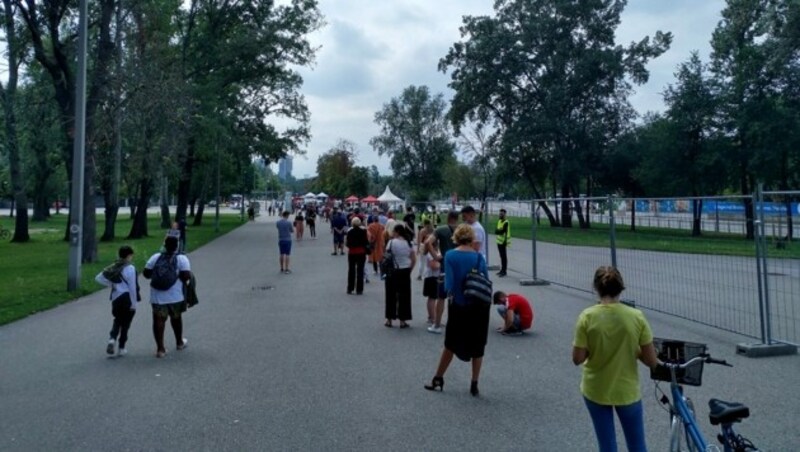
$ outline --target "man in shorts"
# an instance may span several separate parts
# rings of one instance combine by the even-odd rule
[[[493,296],[493,304],[497,306],[497,312],[504,321],[504,325],[496,330],[502,334],[511,335],[521,335],[526,330],[531,329],[534,317],[533,310],[528,300],[520,294],[507,294],[501,291],[496,291]]]
[[[150,300],[153,313],[153,332],[157,347],[156,358],[163,358],[167,352],[164,343],[164,336],[166,321],[169,318],[176,340],[176,350],[183,350],[187,345],[187,339],[183,337],[182,313],[186,308],[184,301],[183,286],[191,281],[191,271],[189,259],[186,255],[178,253],[178,238],[170,236],[164,240],[164,253],[157,253],[150,257],[144,267],[143,276],[148,279],[154,278],[154,269],[161,259],[167,260],[177,274],[175,281],[171,286],[165,289],[159,289],[152,287],[155,281],[151,281]]]
[[[429,333],[442,334],[442,317],[444,312],[446,293],[444,286],[444,258],[447,252],[455,247],[452,238],[453,232],[458,224],[459,218],[458,212],[452,211],[448,213],[446,225],[436,228],[432,234],[430,234],[426,240],[426,253],[431,253],[440,264],[440,272],[438,282],[438,295],[435,307],[435,315],[433,324],[427,328]]]
[[[289,267],[292,242],[292,235],[294,232],[294,228],[292,223],[289,219],[290,212],[284,211],[281,215],[282,218],[275,224],[278,230],[279,239],[278,243],[280,256],[280,270],[282,274],[287,274],[291,273]]]
[[[336,255],[338,250],[339,255],[344,255],[344,240],[347,227],[347,220],[345,216],[336,209],[335,208],[331,222],[331,228],[333,235],[333,250],[332,255]]]

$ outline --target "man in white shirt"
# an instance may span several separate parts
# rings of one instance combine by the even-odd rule
[[[111,355],[115,354],[115,347],[118,343],[117,355],[124,356],[127,352],[126,345],[128,338],[128,332],[135,314],[138,303],[141,299],[139,295],[137,273],[132,263],[134,252],[130,246],[121,246],[118,251],[118,261],[114,264],[122,267],[122,271],[116,274],[120,277],[119,282],[113,282],[106,278],[102,270],[94,279],[99,283],[112,289],[110,297],[112,301],[112,314],[114,318],[106,349],[107,354]]]
[[[164,242],[165,253],[157,253],[150,257],[145,266],[143,273],[145,278],[151,279],[150,301],[153,311],[153,332],[157,347],[156,357],[161,358],[167,353],[164,343],[165,322],[169,318],[176,340],[177,351],[186,348],[187,341],[183,336],[182,313],[186,308],[184,301],[183,286],[191,281],[191,273],[190,262],[185,255],[177,253],[178,241],[176,237],[168,236]]]
[[[471,206],[467,205],[461,209],[463,220],[472,227],[475,233],[475,239],[472,244],[473,248],[483,256],[484,260],[487,260],[486,239],[486,233],[481,223],[477,221],[477,217],[475,209]]]

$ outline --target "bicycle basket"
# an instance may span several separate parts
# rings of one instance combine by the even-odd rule
[[[659,360],[665,363],[682,364],[697,356],[705,354],[707,349],[706,345],[702,344],[662,338],[654,338],[653,343]],[[676,379],[678,384],[694,386],[701,386],[703,367],[703,363],[701,362],[686,369],[680,369],[676,370]],[[655,369],[651,369],[651,379],[661,381],[671,382],[671,378],[669,369],[660,366]]]

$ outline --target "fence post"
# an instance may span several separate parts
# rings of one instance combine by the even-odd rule
[[[532,279],[528,280],[520,280],[520,285],[525,286],[532,286],[545,285],[550,284],[547,282],[538,278],[537,261],[537,243],[536,204],[536,200],[531,201],[531,245],[532,267]]]
[[[616,241],[615,221],[614,212],[614,199],[611,195],[607,195],[607,200],[609,212],[609,226],[610,242],[611,262],[613,267],[617,268]]]
[[[760,224],[758,229],[760,230],[759,239],[761,243],[761,265],[763,270],[762,275],[763,282],[764,320],[766,340],[765,344],[772,344],[771,324],[770,296],[768,279],[766,239],[766,229],[764,211],[763,184],[759,183],[757,187],[758,199],[758,216]]]

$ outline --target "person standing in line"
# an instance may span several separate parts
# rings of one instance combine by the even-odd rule
[[[521,295],[512,293],[508,294],[502,291],[496,291],[493,295],[493,304],[497,306],[497,312],[504,321],[504,325],[496,330],[502,334],[513,335],[520,335],[526,330],[531,329],[534,317],[534,313],[529,301]]]
[[[185,254],[187,251],[187,222],[185,217],[181,217],[178,221],[179,239],[179,245],[178,252]]]
[[[389,219],[384,210],[380,210],[378,214],[378,219],[379,223],[383,226],[387,226],[386,225]]]
[[[290,259],[292,243],[292,235],[294,232],[293,224],[289,220],[290,213],[287,210],[281,213],[281,219],[277,221],[276,226],[278,230],[278,241],[280,257],[280,270],[282,274],[287,274],[291,273],[290,266]]]
[[[337,250],[341,256],[345,253],[343,248],[345,235],[347,227],[347,221],[343,213],[339,212],[338,209],[334,209],[331,221],[331,230],[333,234],[333,251],[330,255],[337,255]]]
[[[440,272],[437,285],[437,298],[435,308],[434,324],[428,327],[428,332],[436,334],[442,334],[442,319],[444,311],[446,295],[445,286],[445,278],[444,259],[448,251],[454,248],[453,234],[458,224],[459,218],[458,212],[452,211],[447,214],[447,224],[439,227],[430,235],[426,241],[426,250],[440,263]]]
[[[427,299],[428,327],[428,332],[435,325],[436,311],[436,304],[438,296],[438,282],[441,268],[441,264],[437,259],[439,254],[438,249],[435,245],[429,246],[427,240],[424,244],[421,267],[424,267],[423,276],[423,296]]]
[[[127,354],[126,346],[128,339],[128,333],[138,305],[141,300],[136,270],[133,264],[134,250],[129,246],[121,246],[118,251],[118,265],[123,266],[120,275],[120,282],[113,282],[107,279],[102,271],[96,275],[95,280],[102,285],[113,288],[111,293],[113,322],[106,349],[107,354],[111,355],[115,354],[115,347],[118,343],[117,356],[123,356]]]
[[[443,390],[444,382],[443,377],[454,356],[465,362],[471,362],[472,374],[470,392],[474,397],[479,395],[478,383],[488,334],[490,305],[486,304],[470,303],[462,290],[467,274],[476,269],[479,273],[488,278],[486,262],[474,248],[473,243],[475,236],[474,228],[466,224],[460,224],[452,236],[457,247],[445,255],[445,286],[448,296],[448,320],[446,328],[444,346],[435,375],[430,384],[423,387],[428,390]]]
[[[378,275],[379,273],[378,265],[383,258],[384,247],[386,243],[384,236],[384,227],[380,223],[377,215],[373,215],[367,229],[370,246],[371,250],[369,255],[369,259],[372,264],[374,275]]]
[[[434,230],[430,219],[426,217],[422,221],[421,228],[418,233],[417,238],[417,251],[421,258],[423,256],[426,254],[426,249],[425,242],[429,236],[433,233]],[[417,279],[419,280],[423,280],[423,272],[426,266],[420,264]]]
[[[598,303],[582,311],[576,323],[572,355],[574,365],[583,365],[580,389],[591,418],[601,452],[617,450],[614,417],[615,410],[620,421],[629,451],[646,451],[643,415],[637,361],[640,361],[652,369],[660,364],[655,351],[651,329],[646,319],[641,311],[619,303],[619,297],[624,288],[623,277],[615,267],[603,266],[596,270],[593,281],[593,285],[600,298]]]
[[[361,295],[363,292],[366,254],[368,243],[368,239],[367,230],[362,227],[361,219],[357,217],[353,217],[350,230],[347,232],[345,241],[348,249],[348,265],[347,288],[347,293],[352,295],[354,288],[357,295]]]
[[[316,232],[315,228],[316,220],[316,212],[314,207],[310,207],[307,211],[306,216],[306,222],[309,229],[310,236],[312,239],[316,239]]]
[[[166,237],[164,244],[166,253],[157,253],[150,257],[145,266],[143,273],[144,278],[151,279],[150,301],[153,311],[153,332],[157,347],[156,358],[163,358],[167,352],[164,343],[164,336],[166,321],[169,318],[175,337],[178,350],[183,350],[187,345],[188,341],[183,336],[182,312],[186,309],[183,292],[183,285],[188,284],[191,279],[190,261],[186,255],[177,253],[178,241],[175,237]]]
[[[403,216],[403,221],[411,232],[415,231],[415,226],[416,216],[414,210],[412,206],[408,206],[406,209],[406,213],[404,217]]]
[[[294,220],[294,225],[296,237],[296,241],[301,241],[303,237],[304,231],[304,218],[302,209],[298,210]]]
[[[501,262],[501,268],[497,275],[499,277],[505,277],[507,274],[507,249],[511,242],[510,224],[506,216],[506,209],[499,209],[499,216],[497,226],[495,231],[499,257]]]
[[[471,206],[467,205],[461,209],[463,221],[472,227],[475,231],[475,237],[472,244],[473,248],[481,254],[486,262],[487,259],[486,250],[485,246],[486,244],[486,233],[481,223],[477,221],[477,217],[476,210]]]
[[[392,253],[395,268],[391,276],[385,279],[385,285],[386,319],[385,326],[392,327],[393,319],[399,319],[401,328],[409,328],[407,321],[412,319],[411,295],[411,274],[416,263],[416,255],[412,243],[413,233],[404,223],[396,223],[393,229],[392,237],[387,246],[387,251]]]

